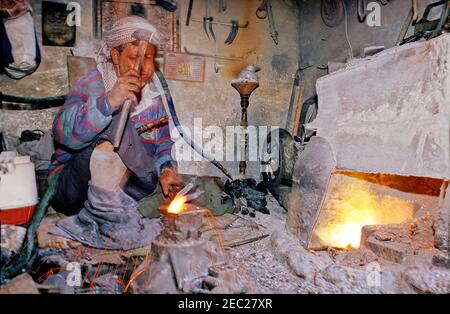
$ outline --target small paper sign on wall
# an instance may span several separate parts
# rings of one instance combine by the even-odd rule
[[[166,79],[170,80],[174,80],[194,82],[204,82],[205,70],[205,57],[201,56],[193,55],[182,53],[166,52],[164,60],[164,74]]]

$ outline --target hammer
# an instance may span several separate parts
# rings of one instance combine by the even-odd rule
[[[118,123],[114,134],[113,145],[115,149],[119,148],[123,135],[126,124],[128,120],[130,110],[132,102],[131,100],[127,99],[124,103],[121,110]],[[142,60],[145,54],[147,48],[148,42],[150,42],[152,34],[145,30],[136,30],[132,35],[133,38],[139,41],[138,44],[138,55],[134,67],[138,74],[140,72]]]

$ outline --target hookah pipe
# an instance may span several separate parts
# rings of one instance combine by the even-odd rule
[[[245,174],[247,165],[246,161],[246,157],[248,142],[248,133],[247,135],[248,122],[247,109],[249,105],[249,99],[254,90],[259,87],[259,83],[256,74],[260,69],[252,65],[249,65],[239,74],[237,79],[233,80],[231,84],[234,89],[239,93],[241,101],[240,100],[241,110],[241,123],[240,121],[241,130],[244,136],[241,140],[241,160],[239,163],[239,172],[241,178],[245,178]]]
[[[176,113],[172,97],[171,97],[167,82],[161,72],[157,70],[156,74],[163,89],[167,100],[167,110],[169,115],[181,137],[191,148],[216,167],[232,181],[225,184],[225,191],[235,199],[242,197],[252,196],[247,201],[249,206],[263,213],[267,214],[271,213],[266,208],[265,193],[256,190],[256,182],[254,185],[251,179],[244,179],[242,178],[235,180],[223,165],[197,145],[186,133],[183,129]],[[247,126],[247,110],[251,93],[260,85],[257,81],[251,80],[250,82],[238,79],[232,82],[232,86],[240,93],[241,97],[242,117],[241,126]],[[241,177],[243,172],[245,176],[246,161],[242,161],[240,164]],[[243,209],[243,213],[249,214],[253,217],[255,212],[249,212],[248,209]],[[249,72],[256,72],[256,68],[251,68]],[[243,145],[244,149],[247,147]]]

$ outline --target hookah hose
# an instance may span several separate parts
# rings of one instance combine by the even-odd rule
[[[210,155],[206,152],[194,142],[192,140],[185,132],[182,127],[180,123],[177,115],[175,109],[172,97],[171,97],[167,82],[164,77],[160,71],[155,71],[163,88],[167,100],[167,104],[169,111],[169,113],[176,128],[185,142],[193,149],[204,158],[219,169],[223,173],[229,178],[233,180],[231,175],[221,163],[217,161],[214,157]]]
[[[60,106],[64,104],[67,95],[62,95],[46,97],[39,97],[41,98],[33,97],[26,97],[9,95],[4,93],[0,92],[0,109],[15,110],[38,110],[47,109]]]
[[[61,174],[61,170],[52,177],[48,179],[48,187],[44,195],[40,201],[31,221],[24,239],[20,253],[14,258],[8,262],[9,263],[0,269],[0,282],[3,282],[3,280],[12,278],[23,272],[27,265],[30,261],[37,244],[36,235],[37,230],[47,210],[52,199],[56,192],[58,184],[58,180]]]

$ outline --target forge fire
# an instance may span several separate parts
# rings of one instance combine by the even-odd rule
[[[303,306],[299,294],[450,294],[450,0],[369,1],[347,0],[0,0],[0,230],[0,294],[144,294],[168,311],[178,304],[178,310],[240,309],[250,298],[236,294],[256,294],[253,307],[282,311],[281,307]],[[288,304],[289,294],[295,294],[295,305]],[[320,302],[333,306],[354,302]],[[159,298],[158,294],[170,294],[171,299]]]
[[[379,225],[398,224],[404,223],[405,221],[413,219],[415,210],[415,205],[414,201],[384,194],[379,194],[375,191],[370,189],[370,184],[361,180],[354,180],[357,182],[351,182],[348,179],[334,189],[325,203],[315,228],[314,234],[317,238],[317,242],[324,247],[347,248],[360,248],[361,234],[363,226]]]

